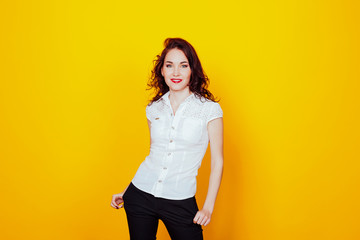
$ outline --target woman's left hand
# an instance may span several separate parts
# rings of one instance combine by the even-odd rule
[[[194,223],[199,224],[205,226],[210,223],[211,217],[211,213],[210,211],[206,209],[201,209],[203,210],[198,211],[195,216],[193,220]]]

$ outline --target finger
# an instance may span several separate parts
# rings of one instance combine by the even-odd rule
[[[196,223],[199,217],[199,211],[198,211],[195,216],[193,220],[194,223]]]
[[[112,201],[111,202],[111,206],[112,206],[117,209],[118,209],[120,204],[124,202],[123,201],[122,199],[116,199],[116,197],[113,197]]]
[[[209,219],[205,222],[204,226],[206,226],[210,223],[210,219]]]
[[[199,219],[198,224],[202,225],[202,224],[204,221],[205,219],[206,221],[205,216],[203,216]]]
[[[118,209],[118,207],[111,202],[111,206],[114,208]]]
[[[202,220],[203,222],[204,215],[202,214],[201,213],[196,223],[199,224],[201,224]]]
[[[205,215],[200,224],[200,225],[204,225],[208,219],[207,215],[206,217]]]
[[[112,205],[117,206],[118,204],[116,201],[116,199],[113,199],[111,202]]]
[[[123,199],[121,195],[115,195],[113,198],[113,202],[116,202],[114,203],[119,204],[118,202],[120,201],[120,203]]]
[[[205,216],[201,213],[199,213],[199,215],[198,219],[196,223],[199,224],[200,224],[202,220],[204,217]]]

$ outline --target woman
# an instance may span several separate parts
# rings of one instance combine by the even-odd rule
[[[113,195],[111,206],[119,210],[123,205],[127,215],[130,237],[132,239],[156,239],[156,235],[159,219],[163,221],[172,239],[187,240],[203,239],[202,226],[206,226],[210,221],[222,176],[223,162],[223,131],[222,110],[207,87],[208,81],[194,48],[186,41],[180,38],[167,38],[164,43],[165,47],[160,56],[157,57],[148,86],[155,89],[155,96],[146,107],[146,114],[151,137],[149,154],[140,166],[130,184],[123,192]],[[198,209],[195,197],[197,172],[210,141],[211,154],[211,171],[207,195],[202,210]]]

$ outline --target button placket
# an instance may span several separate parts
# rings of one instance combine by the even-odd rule
[[[184,104],[182,103],[179,107],[176,113],[176,115],[172,117],[172,120],[170,126],[170,143],[172,139],[173,141],[177,134],[178,126],[180,120],[182,116],[182,113],[184,109]]]
[[[163,188],[162,180],[159,179],[156,184],[154,192],[155,197],[156,196],[161,196],[161,195]]]
[[[176,113],[174,116],[173,111],[171,105],[169,104],[170,115],[169,120],[170,120],[170,124],[168,126],[170,129],[168,137],[168,147],[167,151],[164,156],[163,163],[161,167],[159,176],[156,185],[155,190],[155,194],[160,196],[163,188],[163,183],[169,171],[168,166],[170,166],[172,161],[173,161],[173,152],[175,148],[177,131],[178,129],[177,127],[182,116],[182,112],[183,112],[186,104],[185,103],[180,104],[179,108],[178,108]]]
[[[161,168],[160,173],[158,179],[158,185],[163,183],[164,179],[165,180],[168,173],[167,166],[167,164],[165,164],[169,161],[164,161],[163,166]],[[160,187],[158,186],[157,186],[158,188]]]
[[[175,117],[173,117],[171,123],[169,127],[170,127],[169,132],[169,143],[168,148],[170,153],[175,147],[175,143],[174,138],[175,140],[177,133],[176,135],[175,126],[176,126],[178,117],[176,113]]]

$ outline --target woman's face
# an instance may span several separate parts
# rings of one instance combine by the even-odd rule
[[[187,58],[181,50],[174,48],[169,51],[166,55],[164,60],[164,64],[161,70],[162,75],[164,78],[166,83],[169,87],[170,90],[175,91],[184,91],[182,90],[189,91],[189,84],[191,75],[191,71],[189,63]]]

